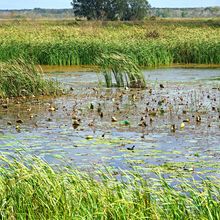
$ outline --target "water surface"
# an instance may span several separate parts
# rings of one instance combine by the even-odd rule
[[[67,164],[85,170],[108,167],[114,170],[123,169],[127,170],[138,169],[146,173],[158,170],[174,176],[183,175],[203,175],[207,176],[214,175],[219,176],[220,146],[220,82],[214,79],[220,77],[220,69],[203,69],[167,68],[144,71],[148,85],[146,90],[132,89],[107,89],[98,85],[98,79],[102,81],[102,77],[92,72],[79,72],[51,73],[46,76],[62,82],[65,87],[71,90],[69,95],[55,98],[48,97],[29,100],[22,100],[8,104],[8,108],[0,108],[0,153],[7,156],[30,155],[35,155],[52,164]],[[73,121],[80,118],[79,127],[73,128]],[[171,130],[171,125],[175,125],[176,131]],[[180,128],[182,122],[184,121],[185,128]],[[201,117],[201,122],[197,122],[197,116]],[[118,122],[112,122],[112,117],[116,118]],[[18,119],[23,120],[21,124],[17,124]],[[51,106],[56,108],[56,111],[51,111]],[[160,88],[161,83],[165,88]],[[128,150],[134,146],[134,150]]]

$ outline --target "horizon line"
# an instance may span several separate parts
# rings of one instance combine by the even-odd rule
[[[37,7],[33,8],[22,8],[18,9],[14,8],[15,9],[0,8],[0,11],[7,11],[18,10],[16,11],[23,10],[33,10],[38,9],[53,10],[63,10],[72,9],[72,7],[68,8],[48,8],[40,7]],[[213,8],[217,7],[220,8],[220,6],[216,5],[217,6],[208,6],[192,7],[151,7],[151,9],[156,9],[154,8],[159,9],[188,9],[203,8]]]

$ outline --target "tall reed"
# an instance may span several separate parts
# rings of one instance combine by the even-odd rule
[[[0,60],[5,61],[21,57],[33,59],[37,64],[62,65],[94,65],[101,54],[120,53],[135,59],[140,66],[150,66],[167,65],[175,63],[220,64],[220,57],[219,53],[220,49],[220,29],[209,25],[206,20],[201,20],[199,25],[195,22],[184,20],[172,21],[148,21],[140,23],[125,23],[113,22],[103,25],[92,23],[80,23],[74,26],[69,26],[64,23],[59,22],[51,24],[48,23],[44,25],[36,22],[32,24],[27,23],[16,25],[14,23],[0,26]]]
[[[57,94],[61,92],[61,87],[57,82],[49,80],[44,79],[43,74],[41,69],[36,67],[33,63],[25,61],[22,59],[18,59],[16,60],[10,61],[6,63],[0,63],[0,98],[11,97],[27,96],[36,95],[53,95]]]
[[[96,177],[68,168],[56,171],[47,164],[35,158],[21,162],[17,160],[11,161],[5,158],[1,158],[0,177],[0,215],[1,219],[62,219],[125,219],[139,219],[168,219],[172,220],[183,219],[189,220],[198,219],[219,219],[220,215],[220,183],[215,183],[209,180],[205,180],[199,183],[198,182],[183,180],[173,188],[165,179],[145,179],[141,177],[140,173],[135,172],[124,174],[123,178],[118,180],[110,173],[101,173]]]
[[[115,86],[120,87],[141,88],[145,88],[146,84],[145,79],[143,74],[135,63],[131,58],[119,53],[116,53],[112,54],[108,54],[110,55],[102,54],[98,60],[97,58],[97,63],[100,67],[101,71],[104,75],[107,87],[111,87],[114,86],[114,79],[116,83]]]

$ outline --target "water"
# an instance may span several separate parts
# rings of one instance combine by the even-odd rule
[[[190,82],[194,81],[207,80],[211,79],[212,80],[220,77],[220,69],[216,68],[217,69],[208,69],[200,68],[202,69],[180,68],[171,68],[173,69],[168,68],[166,69],[156,69],[149,71],[145,71],[145,76],[150,80],[168,81],[179,82]]]
[[[172,68],[168,69],[149,70],[144,72],[147,79],[148,88],[144,90],[107,89],[98,86],[98,78],[96,74],[91,72],[58,73],[48,74],[47,78],[51,77],[63,83],[66,88],[72,88],[69,95],[56,98],[46,97],[33,100],[20,100],[9,104],[7,108],[0,108],[0,151],[5,157],[35,155],[45,160],[51,164],[70,165],[85,170],[91,170],[109,167],[113,169],[122,169],[126,170],[137,169],[147,173],[158,171],[174,176],[183,175],[219,176],[220,144],[220,85],[219,81],[212,81],[220,76],[220,69],[194,69]],[[74,130],[72,118],[80,119],[80,126]],[[184,122],[185,127],[181,129],[180,124],[187,119],[191,122]],[[57,110],[53,112],[49,111],[51,106],[55,106]],[[170,126],[175,124],[176,132],[171,131]],[[23,120],[22,124],[15,123],[19,118]],[[201,122],[196,121],[197,116],[201,117]],[[112,117],[116,118],[118,122],[112,122]],[[124,121],[128,121],[130,125],[124,125]],[[164,89],[160,89],[160,84],[164,85]],[[134,146],[134,150],[127,150]],[[90,109],[92,104],[95,109]],[[144,121],[147,126],[142,126]]]

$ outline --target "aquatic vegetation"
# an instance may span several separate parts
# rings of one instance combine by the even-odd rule
[[[46,163],[34,158],[30,161],[20,162],[16,159],[13,163],[5,158],[1,158],[0,192],[1,216],[2,219],[78,219],[86,218],[87,219],[171,219],[219,219],[220,206],[219,202],[220,182],[207,180],[196,182],[183,180],[174,186],[160,176],[158,179],[145,179],[141,177],[141,173],[135,172],[124,173],[122,178],[117,178],[118,172],[110,170],[106,173],[101,172],[96,175],[90,175],[68,168],[55,170]],[[27,162],[28,166],[24,165]]]
[[[127,163],[127,159],[144,161],[143,168],[153,164],[162,165],[170,161],[181,162],[208,162],[204,164],[199,164],[191,175],[199,174],[206,176],[205,172],[209,172],[209,177],[219,175],[219,170],[213,164],[219,162],[219,148],[220,139],[219,120],[219,92],[217,84],[209,81],[200,81],[179,83],[159,81],[155,83],[148,79],[148,89],[118,89],[94,88],[98,81],[91,82],[92,77],[97,78],[95,73],[63,74],[51,74],[52,78],[59,75],[59,79],[75,87],[70,95],[55,98],[51,97],[40,97],[35,100],[24,100],[20,103],[4,103],[0,108],[0,142],[2,154],[16,155],[19,146],[22,146],[23,152],[33,155],[37,155],[42,158],[53,163],[61,163],[52,157],[57,154],[62,155],[65,162],[74,163],[77,167],[107,165],[111,165],[130,170],[134,164]],[[1,139],[8,133],[16,133],[14,138]],[[173,69],[169,71],[176,71],[176,77],[182,77],[180,72],[185,70]],[[218,75],[218,70],[209,70],[207,75],[214,73]],[[192,70],[192,74],[198,75],[202,70]],[[178,174],[183,172],[184,163],[178,169]],[[128,151],[128,149],[135,145],[134,151]],[[196,116],[200,116],[202,120],[199,123]],[[196,99],[192,98],[197,90]],[[197,101],[197,107],[191,109]],[[24,123],[18,125],[20,119]],[[34,135],[30,138],[30,131]],[[148,72],[154,76],[154,72]],[[195,156],[198,152],[200,157]],[[104,116],[100,117],[102,111]],[[16,138],[20,143],[15,142]],[[78,81],[83,78],[83,82]]]
[[[220,48],[220,33],[219,29],[208,24],[206,20],[201,20],[201,25],[195,24],[190,20],[176,21],[161,20],[163,21],[149,21],[138,23],[133,23],[113,22],[102,24],[98,22],[83,22],[70,26],[65,24],[65,22],[45,22],[45,24],[38,22],[21,22],[15,25],[13,22],[0,27],[0,32],[1,36],[0,43],[0,60],[4,61],[21,56],[34,59],[37,64],[62,65],[86,65],[90,64],[94,65],[101,54],[122,53],[131,57],[141,66],[149,66],[168,65],[174,63],[220,64],[220,58],[219,54]]]
[[[29,63],[21,59],[17,59],[19,60],[10,61],[6,63],[0,63],[0,98],[12,97],[44,95],[54,95],[60,93],[61,89],[58,82],[53,81],[44,79],[42,73],[41,69],[36,67],[33,63],[29,62]]]
[[[115,54],[109,54],[111,55],[102,54],[100,58],[97,59],[97,63],[100,67],[100,69],[103,74],[104,75],[107,87],[113,87],[114,85],[114,80],[116,81],[116,85],[114,86],[120,87],[141,88],[145,88],[146,86],[145,79],[143,74],[136,64],[132,61],[131,57],[127,57],[126,55],[117,53]]]
[[[0,136],[1,154],[13,159],[12,163],[4,158],[0,159],[0,213],[1,219],[139,219],[219,219],[219,202],[220,182],[214,176],[219,177],[219,109],[219,90],[218,84],[214,85],[207,81],[186,83],[166,82],[153,82],[149,80],[147,89],[127,89],[121,88],[113,89],[93,88],[96,83],[91,83],[93,74],[80,73],[69,76],[64,81],[76,86],[69,96],[40,98],[22,103],[4,103],[0,109]],[[59,165],[52,168],[47,164],[32,157],[29,161],[17,162],[14,158],[19,156],[36,155],[52,164]],[[155,172],[163,173],[165,180],[160,177],[156,179]],[[67,165],[77,167],[80,171],[69,168],[63,168]],[[75,124],[80,126],[75,130],[71,127]],[[175,132],[169,128],[173,123]],[[91,175],[85,174],[83,170],[88,171]],[[211,179],[202,181],[206,176]],[[60,74],[62,80],[66,74]],[[81,77],[87,81],[80,82]],[[99,174],[95,172],[101,170]]]

